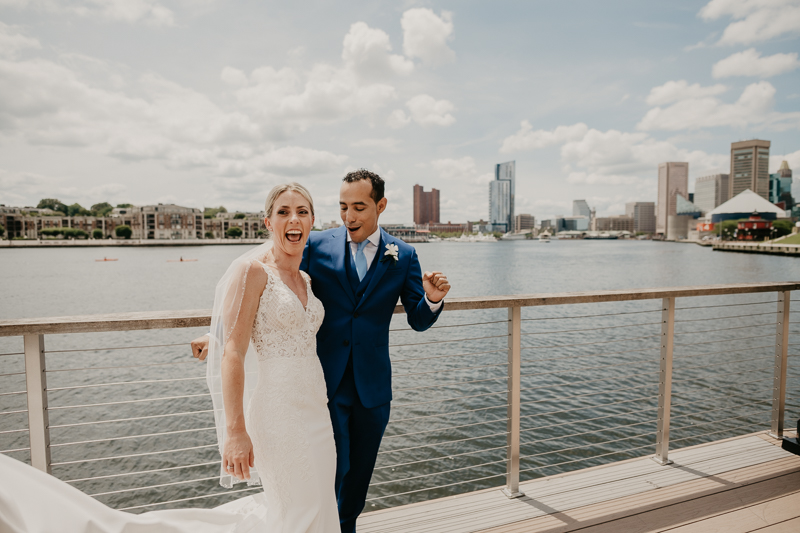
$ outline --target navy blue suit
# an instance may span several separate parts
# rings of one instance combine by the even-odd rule
[[[391,369],[388,344],[390,321],[399,298],[405,309],[408,323],[415,330],[424,331],[435,322],[443,307],[434,314],[425,300],[420,265],[414,248],[382,230],[378,251],[363,281],[358,280],[347,239],[345,226],[330,230],[310,233],[300,268],[311,276],[313,293],[320,299],[325,309],[325,317],[317,335],[317,351],[324,373],[337,453],[336,489],[342,533],[354,532],[356,519],[364,507],[366,495],[383,433],[389,418],[389,406],[392,398]],[[398,247],[398,261],[385,256],[386,245],[391,243]]]

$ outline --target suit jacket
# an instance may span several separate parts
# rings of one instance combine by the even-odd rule
[[[391,236],[382,229],[379,249],[374,260],[377,264],[368,285],[359,300],[347,276],[345,261],[349,261],[350,250],[347,243],[346,228],[342,226],[331,230],[310,233],[300,268],[311,276],[313,293],[320,299],[325,309],[325,316],[317,335],[317,352],[324,372],[329,400],[335,394],[351,356],[355,383],[362,405],[370,409],[392,400],[391,367],[389,355],[389,328],[395,306],[400,298],[405,309],[408,323],[414,330],[423,331],[435,323],[444,306],[435,313],[431,311],[424,297],[421,270],[415,248]],[[385,256],[386,245],[391,243],[398,247],[398,261]]]

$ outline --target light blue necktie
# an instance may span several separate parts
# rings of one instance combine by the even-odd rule
[[[364,276],[366,275],[367,269],[367,264],[366,257],[364,253],[364,249],[369,242],[368,240],[365,240],[360,243],[357,243],[357,250],[355,256],[355,263],[359,281],[363,280]]]

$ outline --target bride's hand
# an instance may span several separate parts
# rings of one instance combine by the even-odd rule
[[[249,480],[250,476],[249,468],[254,467],[254,458],[252,442],[246,431],[238,431],[231,433],[229,431],[224,443],[223,462],[223,466],[227,472],[234,476],[238,479]]]

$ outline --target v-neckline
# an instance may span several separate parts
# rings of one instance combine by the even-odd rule
[[[307,300],[306,305],[304,305],[297,294],[283,281],[278,273],[274,271],[270,268],[270,273],[274,275],[277,279],[294,297],[304,311],[304,313],[307,313],[310,302],[310,293],[308,280],[301,274],[305,282],[306,290],[306,294]]]

